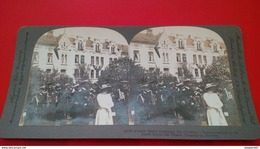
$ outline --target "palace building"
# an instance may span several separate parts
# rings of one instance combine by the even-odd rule
[[[128,45],[119,44],[114,41],[108,40],[93,39],[90,37],[86,38],[79,36],[72,37],[67,35],[65,32],[61,35],[57,36],[54,36],[53,31],[49,31],[49,32],[41,36],[38,40],[35,46],[32,61],[32,66],[35,66],[48,73],[56,70],[62,74],[65,74],[73,78],[75,82],[79,81],[80,67],[84,67],[84,68],[88,73],[88,78],[93,82],[97,81],[97,77],[100,75],[101,71],[113,61],[121,57],[128,56]]]
[[[172,74],[180,80],[185,79],[185,69],[189,70],[195,80],[199,82],[201,79],[202,75],[205,75],[205,70],[207,67],[209,65],[220,56],[225,55],[226,51],[225,45],[223,41],[218,41],[214,39],[192,36],[190,35],[186,36],[178,34],[172,35],[168,35],[167,32],[163,31],[157,34],[154,34],[152,29],[147,29],[146,32],[141,32],[136,35],[132,40],[130,44],[129,51],[129,57],[133,59],[136,63],[142,66],[147,70],[152,71],[158,68],[163,72]]]

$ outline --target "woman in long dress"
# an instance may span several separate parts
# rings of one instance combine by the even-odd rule
[[[111,108],[114,106],[111,95],[108,93],[108,89],[111,87],[107,85],[102,85],[101,89],[101,93],[97,95],[97,100],[99,107],[96,114],[95,125],[113,125],[113,121],[112,112]]]
[[[203,94],[203,98],[205,101],[207,105],[207,115],[208,125],[211,126],[226,126],[228,125],[222,110],[223,104],[220,99],[218,95],[216,95],[218,94],[213,92],[214,90],[215,85],[210,84],[206,84],[206,88],[204,88],[208,91]]]

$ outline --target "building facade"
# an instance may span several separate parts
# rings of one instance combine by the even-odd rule
[[[153,34],[153,29],[147,29],[145,33],[139,33],[133,38],[129,48],[129,57],[133,59],[136,63],[142,66],[147,70],[152,71],[158,68],[165,73],[169,73],[175,76],[181,80],[187,78],[185,71],[188,70],[196,81],[201,81],[202,75],[205,75],[207,66],[209,65],[220,56],[225,55],[226,51],[225,44],[223,42],[208,38],[198,37],[189,35],[187,36],[177,34],[175,35],[169,35],[164,31],[158,34]]]
[[[52,72],[56,70],[62,74],[65,74],[73,78],[75,82],[83,79],[80,76],[80,71],[84,70],[88,74],[88,78],[93,82],[97,81],[97,79],[103,69],[115,60],[121,57],[124,57],[128,55],[128,45],[124,45],[116,43],[115,41],[107,40],[92,39],[91,37],[86,38],[79,36],[72,37],[68,37],[65,31],[62,35],[54,36],[53,31],[49,31],[49,32],[40,37],[37,42],[35,46],[32,61],[32,66],[35,66],[48,73]]]

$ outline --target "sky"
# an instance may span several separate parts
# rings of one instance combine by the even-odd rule
[[[85,38],[86,39],[91,36],[91,40],[95,38],[100,40],[104,40],[108,39],[110,41],[114,41],[117,43],[121,44],[128,45],[127,41],[125,39],[121,34],[116,31],[109,29],[100,27],[65,27],[67,28],[56,29],[52,31],[54,31],[54,35],[57,36],[64,33],[64,32],[69,36],[75,37],[76,36],[81,36]],[[184,35],[184,36],[188,37],[188,35],[191,35],[191,37],[198,36],[196,37],[215,39],[215,40],[223,42],[223,39],[215,32],[211,30],[204,28],[200,27],[184,26],[168,26],[164,27],[156,27],[152,28],[154,34],[156,35],[164,31],[168,34],[166,35],[171,35],[176,36],[176,34]],[[145,30],[141,33],[146,33],[147,31]]]
[[[195,37],[195,36],[203,38],[207,38],[214,39],[218,41],[223,41],[223,39],[215,32],[211,30],[204,28],[200,27],[184,26],[167,26],[165,27],[158,27],[152,28],[153,32],[153,34],[157,35],[158,34],[163,32],[164,31],[168,34],[166,35],[171,35],[176,36],[176,34],[183,35],[186,37],[188,37],[188,35],[191,35],[191,37]],[[141,32],[144,33],[146,33],[146,30],[145,30]]]
[[[117,43],[121,44],[128,45],[128,44],[125,38],[119,33],[113,30],[105,28],[91,27],[66,27],[68,28],[55,29],[53,33],[56,37],[57,36],[64,33],[65,32],[70,38],[70,36],[74,37],[77,36],[81,36],[85,38],[86,40],[88,37],[92,37],[90,38],[93,39],[95,38],[100,40],[104,40],[108,39],[110,41],[114,41]]]

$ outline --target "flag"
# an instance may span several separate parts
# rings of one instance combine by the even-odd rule
[[[158,41],[157,43],[154,48],[154,49],[160,59],[160,55],[159,51],[160,47],[159,46],[158,47],[159,43]]]
[[[59,44],[53,49],[58,60],[59,58],[58,50],[61,50],[58,48]]]

